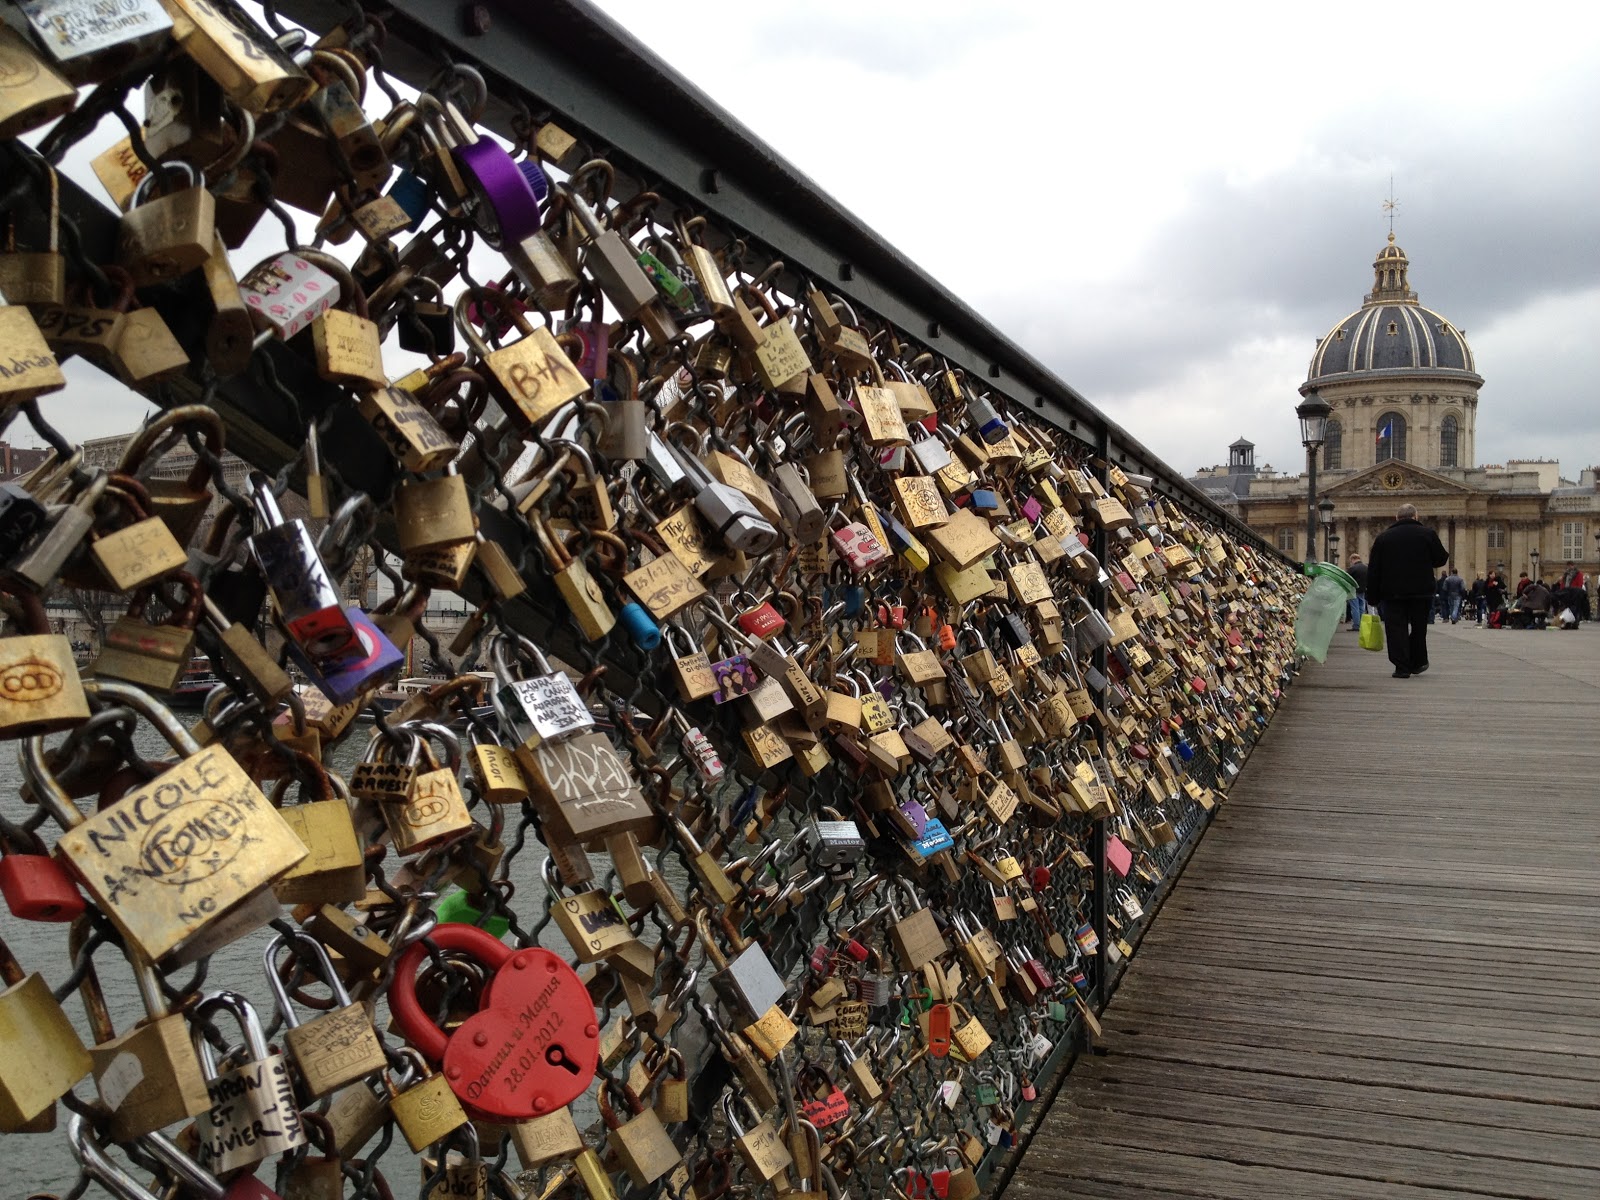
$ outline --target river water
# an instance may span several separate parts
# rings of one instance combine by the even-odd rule
[[[67,1192],[77,1176],[77,1165],[60,1127],[54,1133],[33,1135],[0,1135],[0,1159],[6,1166],[0,1197],[22,1197],[37,1192]],[[225,988],[244,994],[262,1015],[263,1024],[270,1022],[274,1003],[266,981],[261,955],[273,932],[263,928],[212,955],[205,990]],[[67,951],[68,925],[20,921],[0,904],[0,931],[25,971],[42,973],[50,986],[57,986],[70,972]],[[115,952],[105,947],[96,955],[96,967],[117,1032],[124,1032],[145,1014],[130,970],[119,970]],[[516,906],[526,928],[536,924],[545,888],[539,874],[544,850],[532,837],[511,865],[511,877],[517,886]],[[20,797],[21,772],[15,754],[0,745],[0,811],[15,822],[27,815]],[[397,1138],[380,1162],[397,1197],[414,1195],[419,1177],[404,1142]],[[359,729],[334,751],[332,766],[346,773],[359,759],[367,739]],[[142,726],[134,744],[149,758],[161,758],[170,753],[159,736]],[[88,1045],[91,1039],[81,1000],[70,996],[63,1005]],[[564,938],[552,921],[541,934],[541,943],[564,956],[571,954]],[[91,1101],[97,1095],[92,1078],[86,1078],[75,1091]],[[51,846],[60,832],[51,821],[39,831]],[[173,973],[176,979],[187,979],[194,968],[184,966]],[[594,1117],[575,1105],[580,1126]],[[380,1007],[378,1024],[381,1031],[387,1024],[387,1013]],[[98,1198],[107,1195],[96,1185],[86,1194]],[[595,858],[596,872],[605,870],[603,855]],[[273,1173],[270,1165],[259,1173],[270,1183]],[[514,826],[516,811],[508,812],[508,834]]]

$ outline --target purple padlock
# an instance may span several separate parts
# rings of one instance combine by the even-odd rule
[[[929,820],[925,807],[916,800],[905,800],[898,805],[898,810],[914,831],[913,837],[920,839],[925,833]]]
[[[1041,503],[1035,498],[1030,496],[1021,504],[1021,510],[1026,518],[1031,523],[1038,521],[1043,511]]]
[[[454,149],[454,155],[481,203],[476,218],[492,245],[520,242],[538,231],[542,223],[542,215],[538,199],[526,176],[504,148],[492,141],[482,139]]]
[[[451,151],[480,203],[474,217],[492,246],[521,242],[539,230],[542,223],[541,194],[548,194],[548,181],[536,162],[517,163],[498,142],[478,134],[454,106],[448,103],[443,107],[456,142]]]

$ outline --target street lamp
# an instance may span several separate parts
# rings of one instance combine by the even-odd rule
[[[1324,441],[1325,427],[1331,408],[1316,390],[1311,390],[1295,410],[1300,423],[1303,443],[1307,452],[1307,472],[1308,482],[1306,528],[1307,562],[1314,558],[1317,517],[1316,480],[1316,456]]]
[[[1535,548],[1529,551],[1529,555],[1532,567],[1532,576],[1535,581],[1539,580],[1540,576],[1539,572],[1540,554],[1539,550]]]
[[[1340,535],[1336,532],[1329,534],[1327,538],[1328,548],[1328,561],[1337,565],[1339,558]]]
[[[1324,498],[1317,506],[1324,535],[1324,559],[1331,561],[1329,554],[1329,544],[1333,529],[1334,519],[1333,515],[1335,506],[1331,500]]]

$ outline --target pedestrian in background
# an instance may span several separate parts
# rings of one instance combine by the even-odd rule
[[[1369,568],[1359,555],[1351,554],[1348,571],[1356,585],[1356,591],[1347,604],[1351,631],[1358,631],[1361,619],[1367,609],[1366,596],[1366,587]]]
[[[1499,627],[1500,618],[1499,614],[1503,611],[1506,599],[1506,590],[1503,577],[1498,570],[1491,570],[1485,582],[1485,603],[1486,607],[1485,618],[1486,625],[1491,628]]]
[[[1480,574],[1475,577],[1469,593],[1471,607],[1477,623],[1483,625],[1485,618],[1486,590],[1484,575]]]
[[[1455,568],[1451,567],[1443,582],[1442,590],[1445,602],[1445,615],[1452,624],[1459,623],[1466,592],[1465,582],[1459,575]]]
[[[1379,606],[1382,614],[1389,657],[1394,666],[1393,677],[1404,679],[1429,669],[1425,631],[1437,590],[1433,572],[1447,563],[1449,555],[1435,531],[1419,523],[1415,505],[1400,505],[1395,523],[1377,537],[1371,548],[1368,561],[1367,602]]]

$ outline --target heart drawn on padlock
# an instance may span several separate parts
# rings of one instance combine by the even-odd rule
[[[595,1009],[583,982],[562,958],[540,947],[514,951],[480,928],[448,922],[435,928],[431,940],[440,948],[468,953],[495,973],[480,999],[480,1010],[447,1035],[433,1024],[416,999],[415,978],[428,953],[420,941],[407,949],[398,963],[390,1003],[400,1032],[430,1061],[442,1064],[444,1078],[469,1112],[491,1119],[525,1121],[565,1107],[585,1091],[595,1076],[599,1054],[599,1027]]]

